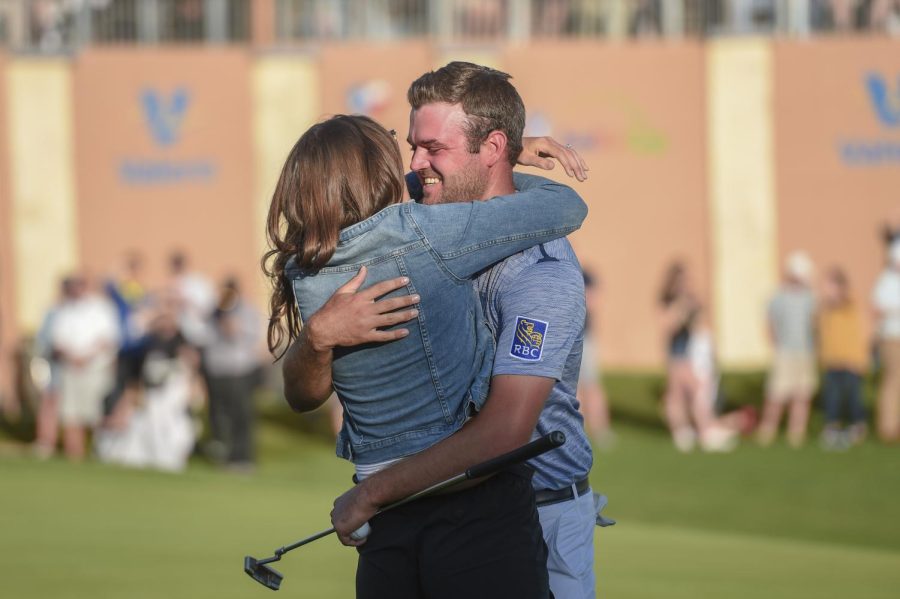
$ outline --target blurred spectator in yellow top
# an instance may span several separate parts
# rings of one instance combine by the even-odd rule
[[[865,438],[867,430],[865,409],[862,400],[862,376],[867,366],[867,351],[861,312],[851,293],[848,279],[840,267],[831,267],[825,278],[822,293],[822,303],[818,316],[819,354],[821,365],[824,370],[823,399],[826,418],[826,425],[821,438],[823,449],[840,450],[859,443]],[[846,400],[849,413],[848,428],[842,431],[842,416],[844,400]]]

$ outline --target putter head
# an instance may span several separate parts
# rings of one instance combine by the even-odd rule
[[[272,590],[279,590],[283,578],[282,574],[267,565],[259,563],[258,560],[250,556],[246,556],[244,560],[244,571],[255,580],[261,584]]]

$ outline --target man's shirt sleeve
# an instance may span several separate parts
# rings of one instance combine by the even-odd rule
[[[560,380],[573,345],[584,337],[585,305],[583,277],[580,267],[576,263],[551,259],[525,267],[507,286],[497,300],[500,323],[493,375],[521,375],[540,376]]]

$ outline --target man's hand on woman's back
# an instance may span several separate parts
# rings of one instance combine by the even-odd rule
[[[307,322],[309,343],[316,352],[328,351],[339,346],[350,347],[366,343],[395,341],[408,335],[408,329],[382,330],[416,318],[418,310],[410,307],[419,302],[419,296],[414,294],[379,300],[379,298],[408,284],[408,278],[402,277],[379,282],[364,290],[359,291],[366,278],[367,267],[363,266],[357,274],[338,290]]]
[[[320,407],[333,392],[332,375],[333,348],[342,346],[347,347],[364,344],[393,341],[408,336],[408,329],[382,330],[410,320],[418,316],[418,310],[410,307],[419,302],[419,296],[414,294],[379,300],[377,299],[408,284],[408,278],[402,277],[379,282],[364,290],[359,291],[366,278],[366,268],[362,267],[356,275],[336,291],[322,307],[308,319],[295,342],[286,350],[282,363],[285,399],[295,411],[306,412]]]

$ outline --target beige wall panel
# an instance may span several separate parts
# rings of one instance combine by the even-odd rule
[[[324,113],[364,114],[373,118],[387,128],[397,130],[404,162],[408,166],[411,155],[405,142],[409,123],[409,108],[406,98],[406,93],[411,82],[424,73],[432,69],[431,47],[423,41],[374,44],[354,43],[324,46],[320,55],[322,90],[322,109]]]
[[[233,274],[251,287],[259,276],[259,250],[253,224],[256,218],[252,124],[251,59],[247,51],[236,48],[136,48],[116,49],[93,49],[80,55],[75,66],[76,155],[78,170],[80,244],[86,266],[103,275],[118,266],[125,252],[134,248],[146,255],[149,283],[156,285],[164,280],[167,256],[176,247],[187,252],[195,268],[218,280]]]
[[[18,335],[18,323],[16,318],[13,244],[14,240],[14,226],[9,177],[9,157],[7,101],[7,86],[5,77],[0,77],[0,396],[11,391],[12,378],[11,359]],[[0,72],[5,74],[8,66],[7,56],[0,54]]]
[[[11,60],[6,71],[6,116],[8,124],[8,134],[13,234],[14,278],[16,318],[23,331],[35,331],[45,310],[56,300],[59,278],[80,266],[80,251],[77,240],[76,195],[73,166],[72,82],[70,65],[68,60],[19,58]]]
[[[256,177],[254,189],[255,207],[254,235],[256,252],[261,256],[267,247],[265,232],[265,222],[273,191],[288,153],[304,131],[317,121],[321,114],[319,71],[314,60],[304,56],[269,56],[259,58],[254,62],[252,79],[254,108],[253,120],[254,160]],[[255,291],[262,305],[267,301],[269,287],[261,276]]]
[[[436,50],[433,54],[432,64],[429,70],[439,68],[453,61],[459,61],[470,62],[501,70],[505,67],[502,63],[503,57],[503,53],[501,49],[483,49],[459,48],[441,48]]]
[[[712,41],[707,47],[708,164],[711,222],[714,262],[714,288],[719,356],[725,367],[758,367],[765,363],[769,350],[766,336],[765,305],[777,280],[776,257],[776,208],[775,204],[772,97],[772,55],[768,40],[746,39]]]

